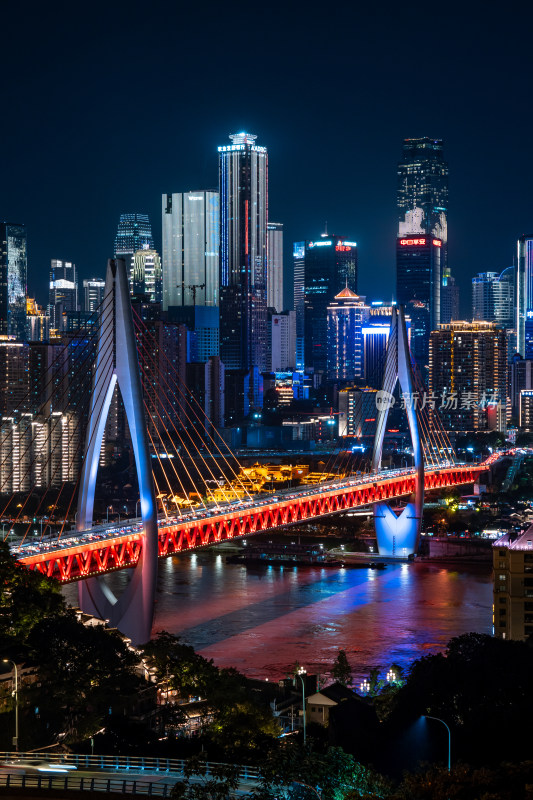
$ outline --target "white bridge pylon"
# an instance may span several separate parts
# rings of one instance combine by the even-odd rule
[[[412,404],[406,403],[407,418],[412,441],[416,474],[414,496],[398,517],[386,502],[374,503],[374,520],[378,550],[381,555],[403,557],[416,553],[418,549],[422,520],[424,496],[424,461],[415,408]],[[394,402],[393,395],[397,380],[404,395],[413,396],[413,377],[407,332],[403,307],[393,308],[391,327],[387,348],[382,390],[376,395],[377,417],[372,464],[372,472],[380,470],[384,439],[389,411]]]
[[[93,577],[79,582],[79,601],[81,610],[108,621],[130,638],[135,645],[147,642],[150,638],[153,616],[158,564],[158,538],[156,501],[143,405],[143,398],[126,267],[123,259],[109,259],[107,269],[104,299],[100,316],[96,365],[91,397],[84,460],[80,483],[77,520],[77,530],[86,530],[92,527],[96,479],[105,427],[114,390],[117,383],[121,393],[132,441],[139,485],[143,529],[141,554],[128,586],[117,599],[102,577]]]

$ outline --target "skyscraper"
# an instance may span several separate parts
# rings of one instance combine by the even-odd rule
[[[443,140],[423,137],[404,140],[403,155],[398,165],[397,209],[398,213],[397,280],[397,301],[403,305],[411,301],[425,304],[428,312],[427,323],[432,331],[437,328],[441,317],[441,283],[445,275],[448,283],[447,258],[448,166],[443,156]],[[432,264],[421,265],[425,254],[406,243],[416,241],[419,247],[423,238],[428,257],[434,254],[430,247],[435,239],[439,241],[438,259],[425,259]],[[422,356],[422,367],[427,367],[428,332],[423,334],[425,342],[418,349]],[[449,299],[444,292],[445,303]],[[417,333],[413,327],[413,337]]]
[[[267,283],[267,306],[274,309],[277,313],[281,313],[284,309],[283,290],[283,283],[284,279],[283,268],[283,224],[279,223],[269,222],[267,227],[268,235]]]
[[[516,306],[516,320],[515,324],[517,339],[517,350],[523,357],[525,353],[525,324],[528,310],[533,310],[533,235],[523,235],[518,239],[517,246],[517,259],[516,282],[515,298]]]
[[[163,308],[166,312],[171,307],[194,306],[210,306],[215,307],[219,305],[219,193],[214,191],[194,191],[184,193],[162,194],[162,214],[163,256],[162,261],[163,283]]]
[[[115,239],[114,258],[122,258],[125,260],[131,287],[133,275],[134,255],[138,250],[147,249],[154,249],[151,225],[148,215],[135,213],[133,214],[121,214],[118,225],[117,232]]]
[[[227,370],[257,367],[260,373],[266,369],[266,306],[268,174],[268,158],[266,148],[255,144],[256,136],[242,132],[230,136],[231,144],[219,147],[220,229],[220,355]]]
[[[438,328],[440,321],[441,266],[442,240],[432,236],[422,236],[404,237],[400,236],[397,240],[397,302],[405,306],[413,322],[411,330],[411,346],[413,355],[424,374],[429,362],[429,334]]]
[[[0,333],[14,336],[21,341],[25,338],[26,322],[27,265],[27,237],[25,225],[6,222],[0,222]]]
[[[98,309],[104,298],[105,284],[105,280],[99,278],[83,279],[84,303],[84,311],[87,312],[92,313]]]
[[[505,270],[500,274],[493,272],[480,273],[472,279],[472,317],[474,321],[483,321],[494,322],[505,328],[513,328],[515,312],[514,305],[514,286],[513,281],[508,279],[510,270]]]
[[[51,259],[49,291],[49,302],[48,311],[50,318],[50,324],[52,328],[59,331],[64,330],[63,321],[63,316],[64,312],[78,311],[78,287],[76,266],[73,262],[56,259]]]
[[[442,271],[441,296],[440,309],[440,321],[442,325],[458,319],[460,314],[459,309],[460,305],[459,300],[459,287],[452,275],[449,267],[443,267]]]
[[[159,303],[162,301],[162,280],[161,261],[159,255],[155,249],[143,249],[137,251],[134,255],[133,271],[132,275],[131,288],[132,294],[145,294],[149,298],[150,302]]]
[[[491,406],[500,409],[505,407],[507,391],[507,344],[505,330],[491,322],[471,322],[455,321],[431,332],[430,347],[429,392],[436,395],[436,404],[447,430],[461,432],[489,429],[489,410]]]
[[[313,369],[317,373],[327,373],[327,321],[328,305],[331,299],[345,287],[355,292],[357,288],[358,262],[356,242],[347,240],[335,235],[323,234],[319,240],[295,243],[293,248],[294,264],[294,299],[296,315],[297,339],[297,369]]]
[[[335,297],[328,307],[327,312],[327,353],[328,379],[338,381],[352,381],[363,378],[364,368],[362,327],[366,309],[364,300],[346,286]]]
[[[445,245],[447,241],[448,179],[448,166],[443,156],[443,140],[424,137],[415,139],[405,139],[403,147],[403,156],[398,165],[398,187],[397,198],[398,220],[398,236],[405,237],[416,235],[427,235],[441,239]]]

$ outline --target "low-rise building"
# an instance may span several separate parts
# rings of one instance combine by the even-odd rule
[[[494,614],[494,636],[505,639],[526,640],[533,632],[533,525],[521,534],[507,533],[495,542],[493,548]]]
[[[331,710],[343,702],[353,700],[354,696],[354,692],[345,686],[337,682],[328,686],[313,694],[306,699],[306,716],[307,722],[313,722],[321,724],[327,727],[329,724]]]

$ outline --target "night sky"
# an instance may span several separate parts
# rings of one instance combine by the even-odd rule
[[[462,314],[470,314],[470,278],[479,271],[500,270],[512,264],[517,236],[533,231],[532,92],[531,4],[460,3],[334,3],[310,4],[162,2],[16,3],[3,0],[0,16],[2,78],[0,218],[27,224],[29,241],[29,290],[45,303],[50,257],[70,259],[78,263],[80,278],[104,274],[120,212],[149,212],[158,249],[161,244],[161,193],[217,187],[217,145],[228,143],[228,134],[242,129],[254,133],[269,152],[269,217],[285,224],[286,260],[290,269],[291,241],[319,236],[327,219],[329,231],[359,242],[360,294],[389,298],[394,286],[396,167],[404,137],[443,137],[450,168],[449,263],[462,288]]]

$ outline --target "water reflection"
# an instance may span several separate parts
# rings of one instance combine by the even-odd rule
[[[220,666],[234,666],[252,676],[278,678],[286,674],[296,660],[310,671],[328,672],[340,648],[345,649],[358,677],[365,676],[373,665],[386,666],[394,661],[404,666],[421,655],[442,650],[450,637],[469,631],[491,633],[492,593],[489,571],[477,568],[451,572],[431,565],[398,565],[379,572],[365,569],[279,568],[252,569],[237,565],[225,565],[216,557],[203,553],[195,557],[180,556],[170,560],[173,569],[160,572],[157,607],[154,630],[165,629],[177,634]]]
[[[254,568],[225,564],[222,556],[203,553],[175,556],[160,563],[154,631],[164,629],[176,634],[221,666],[234,666],[250,676],[277,679],[287,674],[296,660],[311,672],[328,673],[339,649],[345,649],[358,681],[367,676],[371,667],[381,665],[387,668],[393,662],[405,666],[421,655],[441,651],[452,636],[471,631],[492,634],[492,588],[489,567],[465,567],[452,571],[428,564],[388,566],[383,572],[366,569],[327,569],[318,567]],[[110,585],[119,592],[127,579],[126,572],[109,575]],[[64,587],[69,602],[77,604],[76,586]]]

